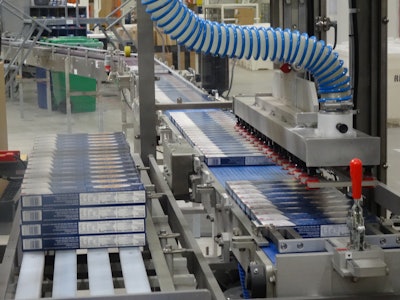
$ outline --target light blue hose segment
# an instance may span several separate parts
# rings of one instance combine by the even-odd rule
[[[314,77],[320,97],[319,101],[323,103],[328,101],[333,102],[352,101],[352,95],[349,76],[347,74],[347,69],[343,67],[343,61],[339,59],[338,54],[329,46],[313,37],[289,29],[242,26],[231,24],[221,24],[202,19],[187,7],[179,0],[142,0],[147,12],[151,15],[151,19],[162,29],[180,44],[185,46],[189,50],[215,55],[250,59],[269,59],[277,63],[289,63],[310,72]]]
[[[246,288],[246,276],[245,271],[242,266],[238,262],[238,267],[239,277],[242,289],[242,293],[243,299],[250,299],[250,294],[248,290]]]

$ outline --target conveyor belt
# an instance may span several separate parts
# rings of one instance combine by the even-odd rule
[[[102,296],[147,293],[151,291],[140,249],[138,248],[121,248],[118,253],[123,280],[123,286],[117,289],[114,286],[114,281],[118,280],[112,276],[112,267],[110,261],[108,249],[89,249],[86,255],[80,254],[87,257],[87,266],[83,265],[78,266],[81,270],[87,268],[88,272],[88,286],[84,284],[84,280],[77,278],[77,258],[78,254],[76,250],[56,251],[54,265],[45,264],[45,252],[32,252],[24,253],[20,274],[18,281],[15,299],[41,299],[43,296],[55,298],[73,298],[79,295]],[[43,279],[45,272],[53,273],[53,286],[51,296],[48,291],[42,291]]]
[[[351,204],[349,199],[335,188],[326,188],[314,190],[310,190],[280,166],[245,166],[253,164],[274,164],[251,137],[235,129],[235,118],[231,113],[215,109],[213,110],[192,110],[169,112],[170,119],[191,144],[199,149],[204,154],[206,165],[216,166],[210,169],[232,197],[249,217],[257,221],[260,225],[280,227],[292,227],[304,238],[324,237],[338,235],[347,235],[346,216]],[[233,167],[219,167],[224,165]],[[284,161],[277,158],[275,161]]]
[[[294,229],[303,238],[327,237],[348,235],[348,229],[346,223],[346,218],[352,202],[343,194],[334,188],[327,188],[312,190],[308,189],[304,183],[311,179],[308,175],[303,173],[271,149],[261,144],[249,132],[236,128],[234,114],[220,110],[186,110],[168,113],[172,122],[193,147],[197,147],[204,154],[206,163],[215,177],[247,215],[251,219],[263,226],[285,229]],[[246,159],[256,151],[265,158],[264,165],[246,165]],[[225,154],[231,158],[225,166],[222,160],[214,164],[211,158],[215,152],[221,157]],[[262,250],[274,261],[278,249],[271,243],[271,247],[266,247]],[[242,160],[236,159],[239,152]]]
[[[76,251],[72,250],[65,250],[63,251],[57,251],[55,255],[54,272],[53,282],[52,297],[55,298],[61,298],[76,297],[77,266],[77,260]]]
[[[182,79],[178,78],[170,73],[161,73],[156,75],[161,79],[155,82],[155,92],[156,100],[160,103],[176,103],[178,99],[184,103],[191,102],[201,102],[207,100],[207,94],[201,93],[193,88],[193,86],[189,86],[188,83],[183,82]]]
[[[21,299],[36,299],[41,298],[41,287],[43,279],[45,257],[44,252],[34,252],[30,253],[25,253],[22,261],[15,298],[16,300]]]

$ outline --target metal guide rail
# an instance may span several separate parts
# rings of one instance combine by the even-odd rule
[[[24,62],[27,65],[36,66],[52,70],[53,71],[65,71],[65,67],[66,59],[69,58],[69,62],[71,66],[71,72],[77,75],[94,78],[101,81],[107,80],[107,75],[104,69],[104,63],[106,50],[96,49],[81,47],[75,47],[63,45],[57,45],[41,42],[37,42],[32,45],[32,49],[28,54]],[[20,45],[11,39],[6,38],[2,38],[2,51],[3,59],[6,60],[10,58],[4,55],[9,55],[14,51],[20,47]],[[120,55],[115,55],[113,58],[113,64],[118,65],[121,59]],[[125,60],[134,60],[130,58]]]
[[[108,81],[109,82],[115,81],[119,86],[121,90],[128,90],[130,94],[124,97],[128,98],[137,96],[136,89],[136,77],[138,70],[138,59],[136,54],[133,54],[129,57],[125,57],[123,51],[110,51],[106,50],[41,42],[37,42],[32,44],[32,49],[28,54],[24,64],[48,69],[52,71],[66,71],[66,64],[69,63],[68,69],[70,73],[81,76],[93,78],[100,82]],[[155,68],[155,73],[157,80],[155,83],[157,107],[158,110],[206,107],[232,108],[232,102],[221,99],[216,99],[222,101],[216,101],[204,91],[200,89],[192,83],[187,80],[177,72],[158,60],[154,58]],[[11,39],[2,37],[2,55],[5,60],[12,58],[7,56],[20,47],[20,45]],[[112,76],[105,71],[105,63],[111,63],[111,70]]]

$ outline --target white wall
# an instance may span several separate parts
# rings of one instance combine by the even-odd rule
[[[7,32],[18,33],[21,31],[23,23],[22,23],[21,19],[17,18],[3,7],[1,12],[1,16],[2,28],[3,32]],[[30,4],[31,4],[29,0],[14,0],[12,1],[7,1],[10,3],[14,6],[23,11],[24,13],[29,14],[29,8]]]
[[[337,20],[337,31],[338,29],[337,38],[337,43],[339,44],[348,41],[349,27],[349,17],[348,0],[327,0],[327,16],[332,20]],[[333,46],[334,40],[334,32],[333,27],[328,33],[327,42]]]
[[[328,9],[327,14],[332,20],[336,20],[338,24],[338,43],[348,42],[349,22],[349,17],[348,0],[327,0],[327,5]],[[388,36],[394,38],[399,38],[399,6],[400,0],[388,0],[388,16],[389,20],[388,29]],[[328,43],[333,44],[334,40],[334,34],[332,28],[328,34]]]
[[[388,29],[388,36],[393,38],[397,38],[400,36],[399,29],[399,5],[400,1],[398,0],[388,0],[388,16],[389,20]]]

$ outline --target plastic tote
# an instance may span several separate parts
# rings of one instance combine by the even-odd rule
[[[66,112],[66,97],[65,74],[64,72],[58,72],[52,71],[51,75],[53,91],[53,102],[54,108],[58,108],[62,112]],[[80,47],[103,49],[103,43],[97,40],[79,36],[75,37],[66,36],[62,37],[52,38],[46,39],[46,42],[55,44]],[[83,95],[81,96],[71,96],[71,109],[72,113],[85,112],[92,112],[96,110],[96,96],[89,96]],[[91,92],[96,91],[96,80],[91,78],[79,76],[79,75],[70,74],[70,92]]]

